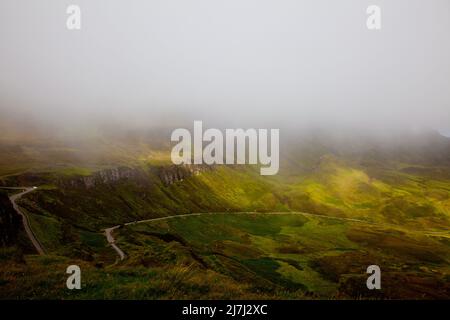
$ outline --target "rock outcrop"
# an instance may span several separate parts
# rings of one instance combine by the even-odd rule
[[[167,186],[177,182],[182,181],[187,178],[193,176],[197,175],[205,171],[212,170],[214,166],[204,165],[173,165],[169,166],[160,167],[159,170],[158,175],[163,184]]]
[[[139,181],[145,178],[146,176],[145,172],[140,169],[124,167],[118,167],[116,168],[106,169],[94,173],[88,176],[84,176],[72,177],[68,179],[59,179],[57,184],[64,187],[86,188],[87,189],[103,184],[110,184],[115,183],[119,181],[128,180]]]
[[[113,184],[122,181],[129,180],[139,184],[150,184],[153,182],[151,172],[159,178],[163,185],[167,186],[185,179],[189,177],[197,175],[208,170],[212,170],[212,166],[204,165],[168,165],[170,166],[152,167],[149,172],[139,168],[120,167],[98,171],[88,176],[84,176],[72,177],[68,179],[59,179],[57,184],[63,187],[76,188],[85,188],[87,189],[106,184]]]

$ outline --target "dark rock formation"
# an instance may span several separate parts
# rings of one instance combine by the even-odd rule
[[[76,188],[89,189],[101,185],[113,184],[128,180],[140,185],[152,185],[158,177],[164,185],[167,186],[208,170],[212,170],[213,166],[205,165],[170,165],[166,166],[158,166],[152,167],[148,170],[140,168],[125,167],[123,166],[99,171],[87,176],[76,176],[66,177],[49,174],[51,175],[26,173],[8,178],[0,181],[0,185],[9,186],[38,186],[44,184],[55,184],[63,188]]]
[[[86,188],[87,189],[103,184],[111,184],[115,183],[119,181],[128,180],[133,180],[134,182],[138,182],[146,179],[147,177],[146,173],[142,169],[123,167],[116,167],[118,168],[113,168],[99,171],[92,174],[93,175],[85,176],[72,177],[69,179],[59,179],[57,184],[64,187]]]
[[[149,172],[139,168],[120,167],[116,168],[108,169],[96,172],[89,176],[72,177],[69,179],[62,179],[58,180],[58,185],[65,187],[85,188],[88,189],[103,184],[113,184],[120,181],[129,180],[139,184],[151,184],[151,178],[149,174],[151,172],[157,176],[165,186],[181,181],[189,177],[197,175],[208,170],[212,170],[213,166],[203,165],[168,165],[170,166],[152,167]]]
[[[9,246],[15,244],[17,241],[19,231],[21,222],[20,216],[15,212],[6,192],[0,190],[0,247]]]

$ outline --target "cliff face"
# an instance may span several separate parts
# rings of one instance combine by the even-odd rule
[[[57,184],[64,187],[74,187],[90,189],[103,184],[113,184],[122,181],[130,180],[137,184],[144,185],[152,184],[154,180],[149,172],[143,170],[138,168],[120,167],[99,171],[89,176],[83,176],[67,179],[62,179],[58,180]],[[212,166],[202,165],[171,165],[169,166],[155,167],[151,168],[150,172],[156,175],[165,186],[181,181],[189,177],[197,175],[204,171],[212,170]]]
[[[187,178],[193,176],[198,175],[202,172],[212,170],[214,166],[202,165],[173,165],[171,166],[167,166],[159,168],[158,175],[163,184],[167,186],[177,182],[182,181]]]
[[[59,179],[57,182],[58,185],[65,187],[73,187],[84,188],[89,189],[102,184],[111,184],[123,180],[132,180],[138,182],[146,178],[146,174],[143,170],[139,169],[124,167],[119,167],[117,168],[107,169],[96,172],[89,176],[81,176],[68,179]]]
[[[17,242],[17,239],[21,221],[19,217],[13,208],[11,203],[5,191],[0,191],[0,246],[7,246],[12,245]]]
[[[199,174],[206,171],[213,170],[215,166],[205,165],[168,165],[166,166],[159,166],[151,167],[147,170],[141,168],[123,167],[125,166],[98,171],[88,176],[74,176],[70,177],[56,176],[52,174],[40,173],[25,173],[18,175],[0,179],[0,186],[37,186],[45,184],[55,184],[63,188],[74,188],[91,189],[97,186],[117,183],[117,182],[129,180],[136,184],[147,186],[156,182],[155,179],[159,179],[165,187],[185,179]]]

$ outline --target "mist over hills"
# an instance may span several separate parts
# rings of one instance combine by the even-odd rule
[[[0,9],[0,299],[450,299],[450,139],[438,133],[450,133],[450,2],[446,0],[382,0],[382,29],[367,30],[366,2],[358,0],[335,1],[185,0],[158,1],[80,0],[81,30],[66,29],[67,1],[1,0]],[[275,176],[261,176],[258,165],[174,165],[171,160],[171,133],[178,128],[192,129],[194,120],[203,121],[203,129],[280,129],[280,169]],[[82,268],[82,290],[66,290],[67,266],[76,264]],[[379,265],[382,271],[382,290],[368,290],[366,285],[368,265]]]
[[[90,126],[83,131],[65,131],[58,128],[47,127],[28,121],[6,122],[4,118],[0,125],[3,133],[0,140],[2,174],[13,173],[17,170],[50,168],[56,166],[89,166],[93,168],[106,166],[125,165],[135,165],[142,161],[154,161],[169,164],[171,147],[170,134],[174,128],[162,125],[131,129],[111,124],[95,127]],[[292,127],[280,128],[280,174],[312,169],[322,155],[330,154],[356,163],[377,166],[388,166],[395,162],[429,166],[446,167],[450,165],[450,139],[433,130],[416,130],[388,129],[384,131],[367,128],[352,128],[335,126],[330,128],[318,127],[312,128]],[[191,129],[192,123],[184,122],[179,126]]]
[[[432,131],[420,132],[405,131],[376,134],[368,131],[338,130],[281,130],[279,175],[262,177],[256,167],[247,165],[173,166],[170,160],[170,129],[127,130],[111,127],[93,134],[72,136],[42,135],[33,130],[14,133],[0,139],[0,184],[4,186],[39,186],[37,190],[23,197],[19,203],[28,216],[34,233],[47,252],[45,256],[36,257],[21,226],[10,221],[13,213],[7,205],[0,212],[3,217],[0,229],[8,233],[8,240],[0,248],[1,297],[97,298],[101,297],[151,299],[182,297],[201,298],[283,298],[292,299],[317,298],[448,298],[449,251],[446,233],[450,222],[450,139]],[[65,264],[75,262],[82,266],[88,290],[68,296],[53,279],[64,278]],[[362,287],[364,266],[374,262],[383,266],[384,291],[369,295]],[[116,242],[126,253],[125,261],[118,261],[102,230],[115,225],[121,226],[115,232]],[[209,216],[197,216],[133,227],[124,223],[191,213],[218,214]],[[7,204],[7,196],[2,192],[0,202]],[[19,283],[15,280],[19,274],[26,274]],[[26,289],[45,282],[34,291]],[[296,216],[294,212],[305,212],[307,216]],[[235,212],[249,212],[244,217]],[[270,215],[279,212],[288,215]]]
[[[12,209],[6,191],[0,192],[0,229],[5,236],[0,240],[0,298],[133,298],[142,299],[182,298],[285,298],[289,299],[320,298],[449,298],[448,280],[450,252],[447,233],[450,223],[450,139],[430,130],[384,129],[333,125],[316,127],[288,126],[280,127],[280,170],[276,176],[261,176],[256,165],[204,165],[174,166],[170,160],[172,126],[162,124],[148,127],[117,125],[110,122],[67,130],[41,124],[35,120],[0,121],[4,135],[0,136],[0,186],[39,186],[18,201],[26,214],[34,234],[45,250],[45,256],[38,256]],[[55,279],[64,279],[67,263],[81,265],[88,290],[68,295]],[[376,263],[383,266],[383,292],[369,293],[360,285],[365,283],[365,265]],[[105,238],[104,229],[113,227],[117,245],[126,253],[125,260],[120,260]],[[180,215],[177,219],[132,226],[125,223]],[[182,120],[176,127],[192,128],[192,122]],[[206,121],[205,128],[213,127]]]

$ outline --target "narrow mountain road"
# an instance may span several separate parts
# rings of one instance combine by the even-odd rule
[[[301,212],[269,212],[265,213],[259,212],[207,212],[203,213],[194,213],[168,216],[148,219],[130,222],[104,229],[104,233],[108,242],[117,253],[121,261],[124,260],[126,256],[124,252],[117,246],[115,238],[113,236],[113,231],[122,227],[136,224],[167,220],[184,217],[189,217],[205,215],[233,214],[262,215],[298,215],[316,217],[326,219],[331,219],[352,222],[363,223],[376,226],[397,228],[400,226],[383,223],[378,223],[366,220],[343,217],[330,216]],[[26,213],[20,208],[16,202],[23,196],[28,193],[35,191],[38,187],[0,187],[0,189],[5,189],[22,190],[24,191],[13,195],[9,197],[14,209],[22,218],[24,228],[28,236],[36,250],[40,255],[44,255],[45,251],[30,227],[29,220]],[[446,231],[407,230],[410,232],[414,232],[429,236],[450,238],[450,232]]]
[[[105,229],[105,234],[108,242],[111,246],[118,254],[120,258],[120,260],[124,260],[125,259],[125,255],[123,251],[115,244],[115,240],[112,235],[112,231],[120,227],[121,226],[116,226],[114,227],[113,227]]]
[[[203,214],[201,213],[192,213],[194,214],[190,214],[176,215],[164,217],[149,219],[137,221],[126,223],[122,225],[118,225],[105,229],[105,234],[108,242],[111,246],[117,253],[119,256],[120,260],[124,260],[125,258],[125,253],[115,244],[115,240],[113,236],[112,237],[112,232],[116,229],[120,228],[122,226],[126,226],[141,223],[149,222],[154,221],[165,220],[178,217],[189,216],[197,216]]]
[[[125,255],[123,251],[116,245],[115,240],[112,234],[113,231],[123,226],[127,226],[137,224],[159,221],[172,219],[184,217],[188,217],[204,215],[234,214],[245,214],[250,215],[254,214],[265,215],[282,215],[293,214],[307,216],[312,216],[324,218],[341,220],[371,224],[370,222],[363,220],[341,217],[337,217],[315,214],[300,212],[269,212],[265,213],[255,212],[207,212],[203,213],[196,213],[176,215],[169,216],[135,221],[123,224],[124,225],[117,225],[110,228],[105,229],[105,234],[108,242],[118,254],[121,260],[125,260]]]
[[[120,258],[120,260],[125,260],[125,253],[116,245],[116,241],[112,234],[113,231],[123,226],[128,226],[136,224],[143,223],[166,220],[178,218],[187,217],[206,215],[233,214],[244,214],[277,215],[295,214],[305,216],[310,216],[323,218],[356,222],[374,224],[369,221],[342,217],[336,217],[310,213],[302,212],[203,212],[199,213],[194,213],[180,214],[171,216],[156,218],[142,220],[130,222],[124,224],[105,229],[106,238],[111,246],[116,251]]]
[[[40,255],[44,255],[45,251],[34,234],[30,226],[28,218],[25,212],[17,205],[16,201],[26,194],[36,190],[38,187],[0,187],[4,189],[25,190],[24,191],[10,196],[9,197],[14,209],[22,218],[23,225],[26,232],[28,236],[36,250]]]
[[[142,220],[126,223],[122,225],[117,225],[111,228],[105,229],[105,234],[109,243],[118,254],[121,260],[125,260],[125,253],[116,245],[115,240],[112,234],[114,230],[124,226],[150,222],[166,220],[183,217],[188,217],[204,215],[235,214],[245,214],[252,215],[256,214],[261,215],[298,215],[316,217],[328,219],[352,222],[363,223],[376,226],[387,227],[393,227],[398,228],[398,226],[394,225],[378,223],[360,219],[348,218],[344,217],[328,216],[324,215],[301,212],[269,212],[265,213],[257,212],[208,212],[204,213],[196,213],[176,215],[169,216]],[[430,236],[446,237],[450,237],[449,232],[428,232],[424,230],[407,230],[411,232],[416,232]]]

